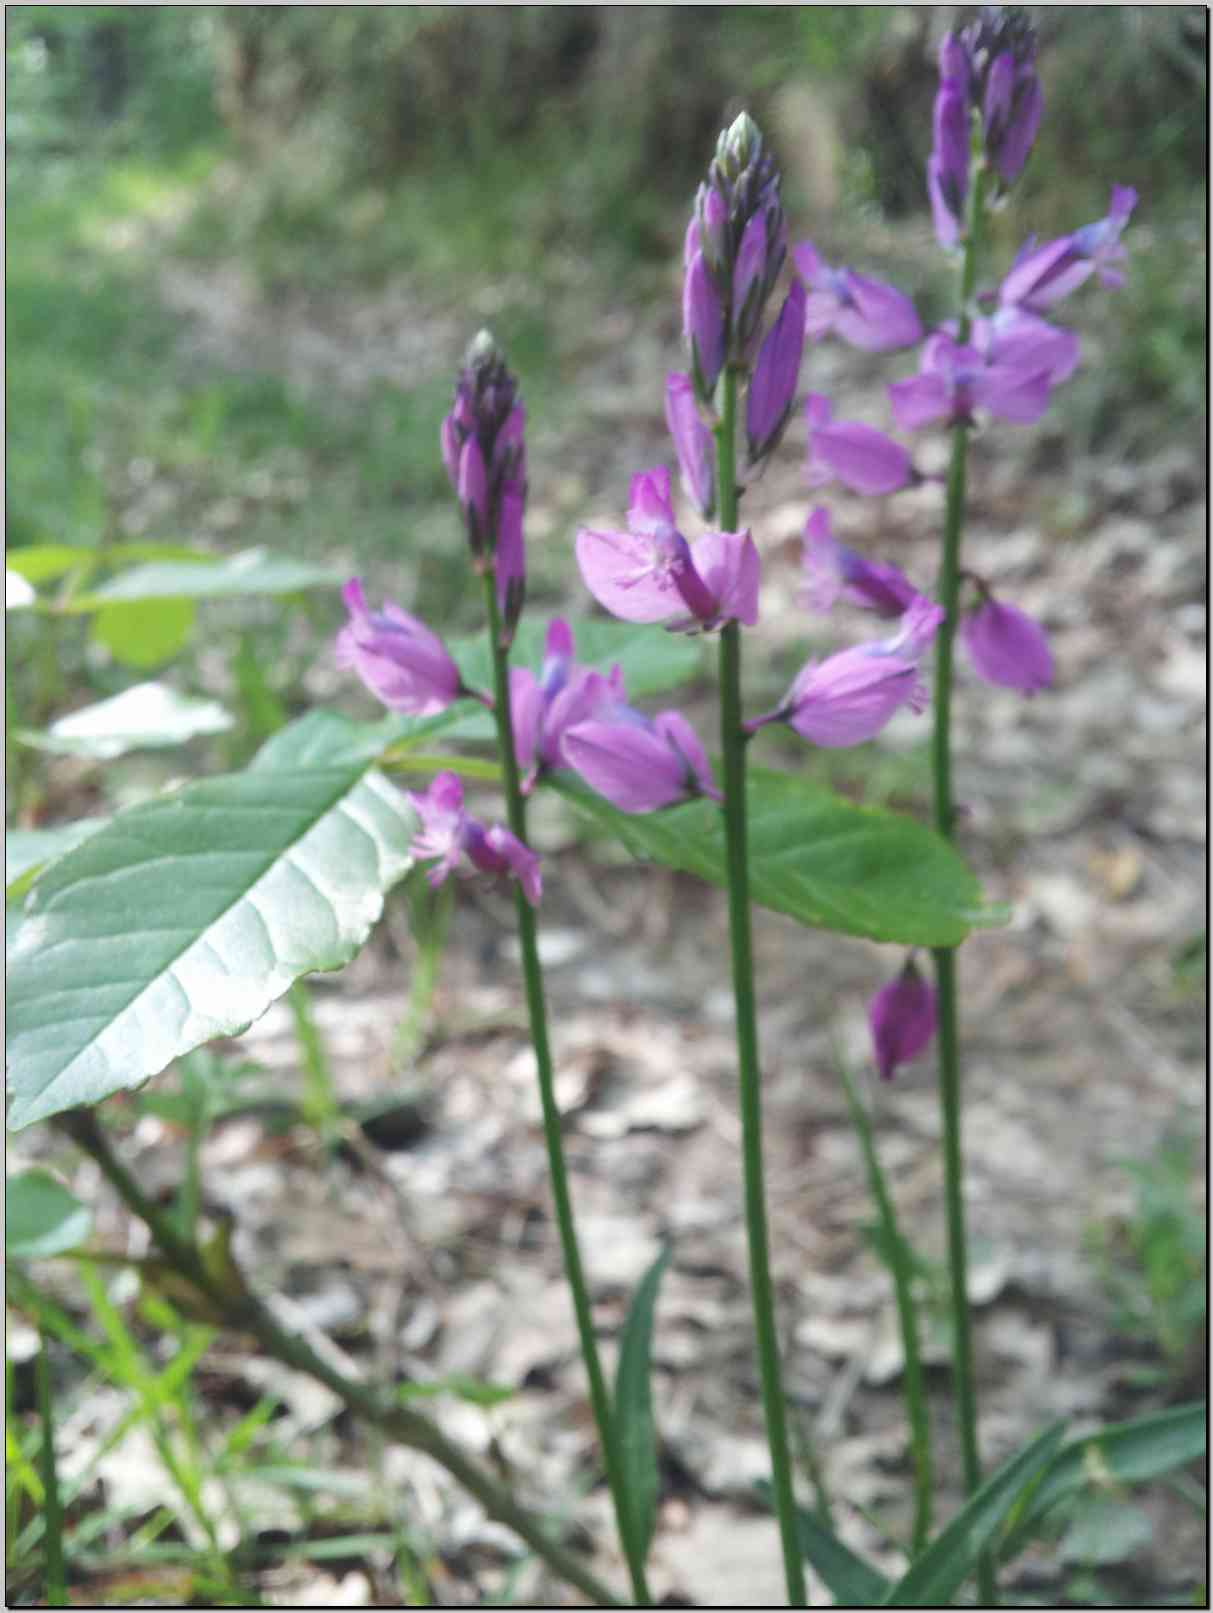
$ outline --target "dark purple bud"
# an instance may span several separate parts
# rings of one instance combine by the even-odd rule
[[[897,978],[880,989],[869,1002],[868,1016],[878,1071],[882,1079],[890,1080],[899,1065],[910,1062],[924,1050],[933,1037],[936,1027],[936,1004],[934,990],[922,977],[911,957]]]
[[[444,464],[461,505],[473,554],[480,564],[496,554],[503,517],[514,523],[507,535],[510,542],[520,541],[522,508],[526,494],[524,441],[525,411],[517,399],[517,384],[490,335],[482,330],[471,345],[457,383],[454,405],[442,425],[440,441]],[[519,576],[519,555],[511,554],[506,561],[507,572]]]
[[[1001,142],[996,161],[999,174],[1005,185],[1010,185],[1019,177],[1035,139],[1043,109],[1043,94],[1038,77],[1033,72],[1017,90],[1010,121]]]
[[[779,441],[788,420],[796,389],[804,347],[806,292],[798,278],[789,290],[780,313],[762,345],[748,389],[746,407],[746,426],[749,457],[752,465],[767,457]]]

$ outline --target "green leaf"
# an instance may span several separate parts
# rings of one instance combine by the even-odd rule
[[[429,719],[390,714],[375,722],[360,722],[336,712],[320,709],[311,711],[275,733],[259,749],[249,766],[256,770],[294,770],[302,767],[366,765],[376,761],[390,746],[425,742],[451,727],[463,703]]]
[[[836,1606],[871,1607],[880,1605],[890,1591],[891,1581],[843,1543],[818,1514],[806,1508],[796,1507],[797,1532],[802,1556],[815,1569],[831,1593]],[[756,1487],[766,1505],[773,1510],[773,1491],[769,1481],[761,1480]]]
[[[7,1257],[11,1259],[45,1258],[76,1248],[89,1237],[92,1226],[92,1212],[55,1179],[42,1169],[8,1177],[5,1195],[5,1245]]]
[[[117,696],[80,709],[59,720],[43,733],[19,732],[17,737],[38,748],[57,753],[97,759],[112,759],[135,749],[175,746],[197,735],[221,732],[232,727],[234,718],[216,702],[186,696],[162,683],[150,682],[133,686]]]
[[[92,624],[91,638],[105,647],[119,664],[139,670],[156,667],[176,656],[188,641],[193,628],[195,608],[190,600],[169,598],[144,602],[115,603],[99,610]]]
[[[1038,1530],[1047,1513],[1059,1503],[1089,1488],[1111,1488],[1158,1477],[1204,1456],[1207,1440],[1207,1403],[1195,1401],[1121,1424],[1113,1425],[1065,1445],[1045,1474],[1023,1516],[1008,1535],[999,1555],[1011,1558]]]
[[[15,1129],[138,1084],[205,1040],[239,1032],[305,972],[341,967],[357,951],[381,913],[386,890],[407,871],[414,817],[400,790],[359,763],[286,772],[262,769],[200,782],[122,814],[49,868],[33,890],[10,958],[8,1011],[11,1126]]]
[[[468,1375],[456,1373],[432,1381],[413,1381],[398,1385],[395,1392],[402,1403],[450,1394],[468,1403],[487,1408],[500,1404],[514,1397],[516,1391],[512,1387],[477,1379]]]
[[[85,818],[72,823],[39,830],[8,830],[5,835],[5,855],[7,879],[6,898],[9,902],[22,898],[34,880],[46,866],[98,831],[110,820],[103,818]]]
[[[944,1607],[971,1572],[981,1554],[993,1545],[998,1531],[1024,1502],[1057,1453],[1063,1436],[1063,1426],[1057,1423],[1012,1457],[979,1489],[889,1592],[881,1605],[901,1607]]]
[[[1059,1547],[1059,1555],[1063,1561],[1091,1566],[1108,1565],[1126,1561],[1148,1544],[1154,1531],[1151,1519],[1141,1508],[1104,1497],[1094,1497],[1084,1504],[1071,1522]]]
[[[5,558],[6,569],[15,573],[32,585],[54,580],[79,566],[91,567],[98,562],[99,552],[91,549],[55,544],[25,546],[7,550]]]
[[[948,946],[958,943],[982,917],[980,886],[954,849],[934,831],[903,816],[881,809],[859,806],[792,775],[751,768],[748,789],[751,894],[757,902],[809,926],[905,945]],[[648,815],[624,815],[567,773],[552,781],[561,793],[637,855],[693,874],[723,888],[727,881],[722,813],[706,798]]]
[[[255,548],[216,562],[200,556],[192,560],[150,562],[120,573],[86,594],[79,595],[70,603],[73,610],[89,610],[108,603],[176,599],[201,599],[284,594],[317,587],[339,587],[346,579],[346,574],[335,569],[302,562]]]
[[[646,1557],[655,1527],[659,1484],[657,1440],[651,1397],[651,1346],[655,1308],[660,1282],[672,1253],[668,1245],[647,1270],[636,1290],[622,1333],[615,1387],[615,1423],[623,1482],[641,1560]]]

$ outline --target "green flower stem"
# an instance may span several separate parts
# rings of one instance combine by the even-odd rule
[[[35,1384],[40,1427],[40,1470],[43,1483],[43,1511],[45,1523],[45,1584],[46,1602],[49,1607],[68,1607],[70,1603],[66,1582],[63,1546],[63,1513],[54,1440],[54,1403],[49,1364],[47,1334],[40,1329],[39,1348],[35,1363]]]
[[[954,1373],[966,1494],[972,1495],[981,1485],[972,1343],[968,1299],[961,1121],[960,1067],[955,948],[940,948],[933,951],[937,996],[940,1088],[944,1157],[945,1201],[951,1283]],[[951,455],[947,486],[939,602],[947,613],[936,638],[932,748],[935,826],[943,836],[953,838],[955,819],[951,759],[951,707],[954,649],[960,590],[960,553],[966,509],[969,424],[962,421],[952,427]],[[959,288],[958,341],[968,341],[985,214],[985,173],[978,161],[972,174]],[[978,1565],[979,1598],[985,1606],[995,1604],[996,1590],[992,1560],[985,1554]]]
[[[550,1537],[547,1523],[515,1502],[512,1495],[444,1435],[428,1417],[396,1399],[392,1391],[347,1378],[312,1349],[301,1336],[282,1327],[265,1304],[252,1294],[230,1260],[222,1269],[177,1230],[170,1216],[156,1206],[117,1158],[92,1109],[81,1109],[59,1116],[55,1123],[90,1156],[127,1206],[147,1226],[168,1262],[208,1300],[215,1319],[231,1329],[250,1333],[269,1356],[316,1379],[332,1390],[352,1413],[400,1443],[429,1455],[481,1504],[487,1514],[512,1530],[563,1580],[579,1589],[595,1607],[626,1605],[584,1565],[581,1557]]]
[[[752,1297],[764,1413],[772,1464],[773,1490],[780,1531],[789,1604],[798,1608],[809,1605],[798,1533],[770,1269],[762,1145],[761,1090],[753,971],[748,870],[746,782],[746,735],[742,725],[740,628],[733,620],[720,633],[719,668],[730,935],[738,1053],[740,1107],[743,1137],[744,1192]],[[715,435],[719,518],[724,531],[736,530],[738,503],[735,476],[736,373],[729,367],[724,373],[721,413]]]
[[[577,1240],[561,1134],[561,1119],[556,1099],[535,915],[521,888],[515,884],[515,902],[531,1037],[536,1058],[551,1185],[566,1275],[571,1291],[582,1354],[617,1524],[637,1605],[652,1605],[645,1575],[644,1561],[622,1471],[609,1396],[598,1354],[590,1303]],[[525,798],[522,793],[516,756],[509,686],[509,647],[503,647],[494,575],[485,573],[484,589],[494,673],[494,709],[509,828],[519,841],[528,845]]]

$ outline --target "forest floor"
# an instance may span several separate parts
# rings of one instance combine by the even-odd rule
[[[1152,1296],[1141,1245],[1150,1228],[1136,1169],[1204,1215],[1205,462],[1198,426],[1140,460],[1069,447],[1064,419],[992,433],[976,443],[965,562],[1048,628],[1057,686],[1030,701],[962,679],[956,702],[956,789],[965,809],[960,843],[990,898],[1012,904],[1011,923],[971,939],[961,954],[966,1156],[981,1446],[991,1467],[1056,1417],[1075,1433],[1199,1395],[1204,1379],[1205,1339],[1159,1339],[1172,1298]],[[509,1473],[535,1504],[559,1500],[606,1578],[621,1583],[550,1205],[516,954],[501,891],[461,887],[422,1033],[402,1060],[398,1035],[415,955],[402,898],[354,965],[314,982],[312,1006],[342,1101],[400,1099],[368,1150],[325,1158],[313,1131],[254,1110],[218,1122],[202,1151],[206,1207],[235,1217],[235,1253],[260,1290],[287,1295],[293,1326],[328,1340],[357,1371],[392,1379],[474,1378],[514,1391],[489,1410],[450,1395],[430,1404],[445,1429]],[[586,1267],[608,1362],[634,1285],[667,1239],[674,1250],[657,1307],[654,1392],[664,1478],[651,1578],[656,1596],[681,1604],[764,1606],[782,1600],[775,1528],[753,1494],[767,1467],[750,1329],[723,896],[679,875],[636,866],[582,833],[557,803],[536,816],[546,863],[542,922],[561,1104]],[[880,1086],[867,1053],[864,1002],[901,963],[896,950],[813,933],[764,911],[755,922],[774,1267],[793,1419],[817,1452],[842,1537],[886,1570],[897,1570],[908,1523],[909,1466],[891,1285],[865,1234],[874,1216],[837,1072],[839,1055],[860,1075],[904,1231],[938,1282],[943,1252],[939,1111],[929,1057]],[[619,520],[631,472],[671,458],[661,416],[661,378],[678,361],[676,284],[655,311],[580,286],[529,441],[533,607],[587,612],[570,547],[578,520]],[[423,312],[405,281],[359,299],[262,293],[235,268],[169,261],[160,294],[178,323],[182,364],[278,374],[305,395],[440,381],[491,307]],[[282,1398],[275,1439],[298,1460],[374,1480],[432,1552],[424,1566],[434,1598],[462,1606],[503,1596],[513,1544],[423,1456],[371,1446],[323,1388],[252,1359],[238,1337],[219,1336],[199,1372],[200,1403],[222,1424],[269,1386]],[[1183,1499],[1157,1485],[1132,1498],[1148,1525],[1125,1555],[1038,1546],[1007,1572],[1007,1602],[1050,1606],[1190,1601],[1205,1572],[1203,1522]],[[764,560],[763,620],[751,659],[756,692],[772,694],[812,647],[842,642],[859,619],[808,620],[796,602],[800,535],[808,507],[796,421],[780,454],[744,502]],[[933,483],[878,503],[828,494],[839,536],[929,585],[935,565],[942,491]],[[926,811],[925,720],[903,714],[875,746],[810,764],[839,789]],[[257,1581],[267,1603],[399,1604],[387,1548],[333,1563],[286,1558]],[[266,1071],[279,1098],[299,1098],[306,1083],[290,1011],[280,1003],[227,1050]],[[832,396],[836,415],[882,421],[872,384],[893,371],[832,347],[807,359],[807,384]],[[167,1189],[181,1172],[179,1136],[168,1123],[116,1099],[124,1156],[148,1189]],[[942,1519],[960,1496],[943,1318],[929,1304],[928,1366]],[[125,1440],[99,1464],[98,1496],[149,1513],[164,1482],[150,1447]],[[252,1478],[246,1499],[260,1541],[307,1540],[321,1506]],[[97,1243],[130,1251],[128,1219],[50,1137],[32,1136],[12,1151],[56,1159],[98,1208]],[[333,534],[333,558],[367,572],[374,594],[407,588],[407,555],[372,572],[349,531]],[[65,1431],[81,1461],[114,1422],[103,1405]],[[308,691],[319,701],[350,696],[318,649]],[[531,1564],[509,1594],[521,1599],[566,1596]],[[702,733],[712,732],[708,683],[689,702]],[[924,441],[919,464],[938,470],[941,446]]]

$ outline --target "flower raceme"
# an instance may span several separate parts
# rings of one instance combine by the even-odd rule
[[[868,1005],[868,1017],[878,1071],[882,1079],[891,1080],[899,1064],[909,1062],[925,1049],[936,1030],[936,1005],[934,989],[922,978],[911,956],[897,978],[878,990]]]
[[[802,737],[825,748],[837,748],[859,744],[875,736],[902,706],[917,712],[925,708],[926,691],[919,675],[919,662],[944,618],[943,609],[918,595],[903,614],[895,637],[849,648],[819,663],[809,662],[796,677],[783,701],[773,712],[744,724],[749,734],[774,721],[786,722]]]
[[[465,858],[479,872],[516,877],[530,906],[537,907],[543,888],[538,857],[501,824],[487,828],[465,812],[462,782],[451,772],[438,773],[424,794],[408,793],[407,798],[418,815],[419,826],[410,847],[413,856],[422,861],[434,860],[426,878],[433,888],[441,885]]]
[[[564,731],[563,756],[588,784],[620,810],[632,814],[648,813],[702,795],[721,801],[721,794],[714,784],[704,748],[687,720],[678,711],[666,711],[651,719],[626,707],[617,707],[609,720],[588,720]]]
[[[812,242],[806,241],[791,249],[795,270],[807,288],[805,315],[806,336],[817,341],[831,332],[853,347],[870,352],[892,351],[916,344],[922,337],[921,324],[911,299],[890,285],[864,276],[849,268],[833,268],[820,256]]]
[[[557,617],[550,623],[546,637],[544,661],[538,678],[527,668],[511,668],[510,689],[516,756],[523,774],[522,791],[528,794],[540,772],[573,765],[564,753],[564,737],[570,728],[593,719],[607,718],[624,705],[626,697],[621,670],[617,663],[607,675],[573,662],[574,639],[567,621]]]
[[[366,603],[361,579],[352,578],[341,591],[350,619],[337,636],[335,654],[338,667],[353,669],[370,692],[389,709],[420,717],[436,715],[447,708],[460,694],[466,693],[457,667],[439,637],[418,620],[391,602],[386,602],[382,611],[371,612]]]
[[[749,532],[707,532],[690,543],[675,527],[671,504],[669,471],[661,467],[632,477],[626,531],[580,528],[576,538],[576,556],[586,587],[606,610],[623,620],[638,623],[662,623],[676,631],[708,630],[732,619],[751,626],[756,622],[760,566],[757,551]]]

